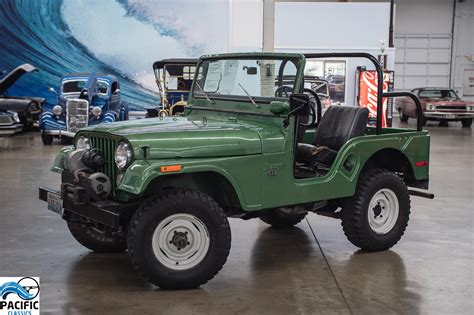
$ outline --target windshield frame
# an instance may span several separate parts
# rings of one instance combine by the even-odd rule
[[[276,54],[256,53],[254,54],[247,54],[243,55],[237,54],[206,56],[200,58],[197,64],[190,95],[194,99],[206,99],[205,95],[196,88],[197,79],[202,63],[209,61],[209,62],[223,60],[276,60],[281,61],[293,62],[297,70],[295,75],[294,90],[294,94],[301,90],[302,73],[304,72],[305,60],[304,55],[294,54]],[[208,93],[209,97],[214,101],[222,100],[223,101],[229,101],[251,103],[247,95],[228,95]],[[254,102],[258,104],[269,104],[274,101],[288,101],[289,98],[283,97],[265,97],[252,95]]]

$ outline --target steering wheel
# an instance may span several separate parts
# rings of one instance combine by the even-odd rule
[[[319,97],[316,92],[311,89],[305,88],[304,87],[303,92],[304,93],[310,94],[310,100],[314,99],[316,103],[317,111],[317,113],[315,107],[311,103],[310,109],[311,113],[309,114],[312,116],[311,123],[307,124],[308,125],[304,124],[306,126],[313,126],[317,127],[321,118],[322,114],[322,105]],[[318,121],[316,124],[316,115],[318,117]]]
[[[283,86],[278,87],[275,91],[275,97],[282,97],[284,93],[284,96],[289,98],[289,95],[293,92],[293,88],[289,86],[281,85]]]

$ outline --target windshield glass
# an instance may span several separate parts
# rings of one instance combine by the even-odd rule
[[[99,80],[98,82],[97,80],[97,92],[100,94],[104,94],[105,96],[108,92],[108,88],[109,86],[108,82]]]
[[[456,99],[458,98],[456,94],[453,90],[445,89],[436,89],[431,90],[420,90],[419,95],[420,98],[441,99]]]
[[[202,62],[198,70],[197,83],[194,87],[194,95],[204,97],[204,92],[198,87],[201,86],[204,91],[210,98],[222,97],[237,97],[261,99],[288,98],[294,87],[297,69],[295,62],[291,60],[270,60],[248,59],[228,59],[226,60],[215,60]]]
[[[70,81],[65,81],[63,84],[62,89],[62,93],[80,93],[86,86],[86,80],[74,80]]]

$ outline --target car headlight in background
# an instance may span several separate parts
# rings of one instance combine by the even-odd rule
[[[474,109],[474,104],[471,104],[466,106],[466,110],[471,111],[473,111]]]
[[[432,110],[430,111],[435,110],[436,110],[436,106],[433,104],[427,104],[427,110]]]
[[[128,143],[122,142],[117,146],[115,153],[115,160],[116,166],[120,169],[118,170],[123,170],[128,166],[131,161],[132,155],[132,149],[131,147]]]
[[[76,151],[77,150],[89,150],[91,149],[90,142],[89,138],[82,136],[78,138],[75,144]]]
[[[57,116],[61,115],[62,111],[62,107],[59,105],[55,105],[53,108],[53,114]]]
[[[20,123],[20,120],[17,112],[13,112],[13,119],[15,123]]]
[[[102,109],[100,107],[96,106],[92,108],[92,113],[94,116],[99,117],[101,115],[102,111]]]

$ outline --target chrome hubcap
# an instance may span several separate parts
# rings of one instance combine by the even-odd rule
[[[375,193],[371,200],[369,204],[368,215],[368,221],[371,229],[377,234],[383,235],[386,234],[392,230],[396,223],[399,215],[399,204],[398,199],[395,193],[391,189],[384,188]]]
[[[165,266],[174,270],[182,270],[192,268],[201,262],[207,254],[210,243],[210,239],[208,231],[203,222],[194,216],[182,213],[170,216],[164,219],[156,228],[153,234],[152,241],[152,247],[156,258]]]

